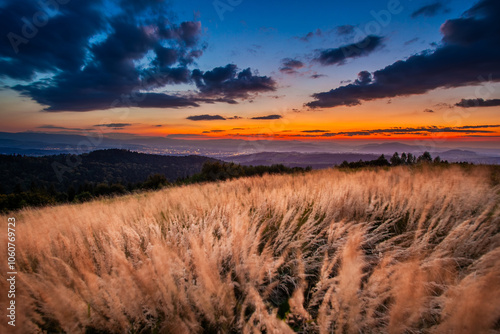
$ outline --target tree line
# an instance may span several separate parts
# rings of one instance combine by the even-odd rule
[[[356,162],[350,162],[344,161],[338,166],[341,168],[352,168],[373,167],[396,166],[405,165],[428,164],[448,164],[448,161],[442,161],[440,157],[438,156],[433,159],[430,153],[426,151],[421,155],[417,157],[411,153],[407,153],[403,152],[400,156],[396,151],[388,161],[383,153],[378,159],[367,161],[360,160]]]

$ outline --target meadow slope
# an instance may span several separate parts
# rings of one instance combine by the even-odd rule
[[[16,219],[18,278],[16,297],[17,305],[17,325],[14,329],[6,324],[5,314],[0,324],[0,333],[66,332],[71,333],[294,333],[500,333],[500,192],[497,178],[489,167],[419,167],[357,171],[322,170],[304,174],[254,177],[223,182],[192,185],[80,204],[25,210],[13,214]],[[1,260],[1,308],[6,314],[7,261]],[[1,216],[2,245],[7,244],[7,216]],[[6,260],[6,247],[1,247],[0,254]]]

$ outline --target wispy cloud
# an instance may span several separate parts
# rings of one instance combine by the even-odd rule
[[[119,129],[131,126],[133,125],[130,123],[109,123],[107,124],[98,124],[93,126],[96,127],[106,127],[110,128]]]
[[[297,70],[302,68],[305,66],[303,62],[299,60],[295,59],[288,58],[284,58],[283,60],[282,58],[282,67],[279,68],[280,72],[287,74],[293,74],[298,73]]]
[[[331,131],[328,130],[304,130],[300,132],[307,133],[326,133]]]
[[[454,105],[456,106],[465,108],[482,107],[487,107],[500,106],[500,99],[495,99],[485,100],[481,98],[477,98],[479,99],[463,99],[459,102]]]
[[[405,46],[407,46],[416,42],[420,40],[420,38],[416,37],[414,38],[409,40],[404,43]]]
[[[186,119],[193,121],[205,121],[210,120],[208,121],[215,120],[226,120],[223,116],[217,115],[211,115],[205,114],[203,115],[198,115],[188,116]]]
[[[317,79],[323,77],[327,77],[327,75],[321,74],[314,74],[310,76],[312,79]]]
[[[427,135],[437,133],[449,133],[472,134],[483,134],[496,133],[496,131],[486,130],[484,129],[493,128],[500,128],[500,125],[477,125],[473,126],[447,127],[429,126],[431,127],[405,127],[407,128],[400,127],[380,129],[366,130],[355,131],[339,132],[325,133],[321,136],[327,137],[344,136],[352,137],[359,136],[369,136],[374,134],[389,135]]]
[[[250,119],[257,120],[275,120],[283,118],[283,116],[275,114],[271,115],[263,116],[253,117]]]
[[[343,36],[354,34],[355,26],[347,24],[345,25],[341,25],[336,27],[335,29],[338,35]]]
[[[379,36],[371,35],[364,38],[356,43],[345,45],[335,48],[319,50],[317,56],[313,59],[323,65],[341,65],[345,64],[346,60],[356,58],[367,56],[379,48],[383,45],[383,38]]]
[[[435,16],[440,13],[448,13],[449,9],[445,7],[443,3],[438,1],[437,2],[427,5],[423,6],[416,10],[411,14],[411,17],[415,19],[416,18],[420,16],[432,17]]]
[[[79,131],[91,130],[92,129],[82,128],[73,128],[60,126],[50,125],[42,125],[37,127],[39,129],[47,129],[62,130]]]

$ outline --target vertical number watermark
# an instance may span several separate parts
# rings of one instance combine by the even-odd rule
[[[16,236],[15,232],[16,222],[15,218],[11,217],[8,220],[7,237],[8,235],[8,251],[7,255],[8,269],[7,275],[8,287],[9,287],[7,296],[9,301],[7,311],[8,324],[15,327],[16,315],[16,302],[15,298],[16,288],[16,277],[17,273],[16,264],[16,245],[15,247]]]

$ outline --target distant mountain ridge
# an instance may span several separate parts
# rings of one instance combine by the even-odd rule
[[[259,153],[221,158],[222,161],[232,162],[244,165],[265,165],[282,164],[288,167],[305,167],[310,166],[315,169],[329,168],[330,167],[341,164],[344,160],[350,162],[362,160],[371,160],[376,159],[379,155],[370,154],[348,153],[310,153],[288,152],[261,152]]]
[[[404,142],[392,141],[370,143],[355,141],[311,141],[263,139],[253,141],[240,139],[200,138],[196,137],[189,139],[182,135],[154,136],[135,136],[128,134],[104,133],[91,135],[33,132],[22,132],[16,133],[0,132],[0,154],[23,154],[31,156],[38,156],[73,153],[84,153],[97,150],[117,148],[152,154],[176,156],[198,155],[221,159],[228,161],[240,161],[245,164],[250,164],[250,160],[256,160],[251,164],[262,164],[283,163],[289,166],[302,166],[309,165],[306,158],[290,156],[291,152],[314,155],[309,156],[318,169],[341,163],[343,159],[334,156],[324,157],[319,157],[313,154],[331,155],[349,154],[370,155],[369,157],[352,155],[346,157],[347,161],[371,158],[375,155],[385,154],[389,156],[396,152],[400,153],[405,152],[420,156],[424,151],[428,151],[434,156],[440,155],[442,159],[452,162],[465,161],[475,163],[500,164],[500,145],[494,142],[482,143],[483,147],[476,147],[470,142],[463,142],[459,144],[449,141],[408,141]],[[284,159],[279,160],[274,157],[261,159],[257,154],[267,153],[273,156],[275,152],[284,154],[278,155]],[[256,155],[243,161],[241,157],[247,155]]]

